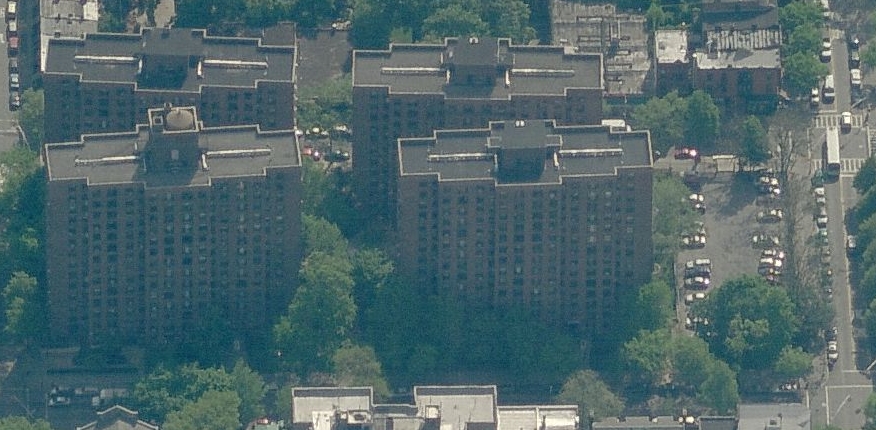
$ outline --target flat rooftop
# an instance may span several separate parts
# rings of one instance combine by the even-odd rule
[[[578,414],[578,407],[574,405],[558,405],[554,406],[498,406],[499,424],[498,430],[577,430],[579,421]]]
[[[99,6],[97,0],[40,0],[40,70],[45,71],[46,62],[49,40],[56,38],[68,38],[81,39],[85,34],[98,32]]]
[[[124,34],[96,33],[88,34],[82,39],[49,39],[45,73],[74,74],[79,75],[82,81],[97,82],[134,83],[140,88],[197,92],[203,86],[255,87],[257,81],[275,81],[292,82],[294,74],[295,47],[265,45],[260,38],[236,38],[208,36],[205,30],[189,29],[165,29],[143,28],[140,34]],[[141,78],[150,71],[167,74],[174,84],[167,84],[158,79],[160,86],[144,85]]]
[[[320,387],[310,387],[306,388],[294,388],[292,392],[292,424],[311,423],[314,418],[314,412],[353,411],[372,411],[372,387],[352,387],[348,388]]]
[[[294,132],[290,131],[274,132],[258,132],[256,126],[243,126],[206,128],[199,131],[197,144],[203,154],[208,169],[204,169],[200,161],[197,166],[172,173],[161,171],[146,170],[142,153],[149,141],[149,127],[140,124],[138,132],[84,135],[81,142],[46,144],[46,162],[49,181],[84,179],[91,185],[130,183],[144,183],[147,188],[156,188],[166,186],[206,186],[211,184],[212,179],[244,176],[265,175],[266,169],[279,167],[300,166],[301,162]]]
[[[655,33],[656,59],[659,64],[688,63],[688,45],[687,32],[684,30],[657,30]]]
[[[758,69],[765,68],[772,69],[781,67],[780,54],[780,49],[777,47],[775,48],[752,50],[743,48],[731,51],[721,51],[709,53],[703,52],[698,52],[694,54],[696,61],[696,67],[703,70],[716,69],[736,68],[745,69]]]
[[[498,156],[486,146],[497,141],[506,147],[508,142],[525,135],[527,139],[534,139],[537,135],[541,141],[559,143],[556,160],[545,155],[543,170],[540,177],[530,182],[544,184],[559,183],[564,176],[592,175],[616,175],[618,168],[652,166],[650,138],[646,131],[611,131],[609,126],[556,126],[552,120],[525,120],[521,128],[516,121],[506,121],[490,122],[490,129],[436,131],[432,138],[412,138],[399,140],[400,171],[402,176],[409,175],[437,174],[440,180],[496,180]]]
[[[441,430],[466,430],[466,423],[484,423],[497,424],[496,410],[497,406],[497,395],[495,386],[419,386],[414,388],[414,400],[420,416],[428,418],[432,412],[430,407],[436,407],[441,420]]]
[[[449,37],[444,44],[391,44],[388,50],[378,51],[368,51],[358,50],[353,52],[353,86],[364,86],[388,87],[391,94],[442,94],[447,98],[507,99],[514,95],[564,95],[567,89],[573,88],[602,89],[602,64],[600,55],[566,53],[561,46],[523,46],[511,45],[509,39],[477,38],[477,52],[490,52],[490,60],[499,67],[498,61],[509,61],[507,83],[503,72],[496,71],[495,80],[491,85],[479,86],[456,85],[448,83],[448,62],[452,57],[456,62],[472,60],[468,41]],[[480,59],[487,58],[481,54]]]
[[[683,430],[684,424],[679,422],[671,416],[659,416],[655,417],[641,416],[631,416],[620,419],[614,417],[595,422],[592,425],[594,430]]]
[[[603,57],[606,94],[610,96],[637,95],[647,92],[644,87],[652,66],[648,53],[648,34],[646,26],[647,21],[644,15],[623,13],[617,13],[614,4],[585,4],[563,0],[552,0],[551,5],[551,16],[552,44],[570,46],[580,53],[601,53]]]
[[[811,412],[805,405],[797,403],[766,403],[764,404],[740,404],[738,407],[738,430],[763,430],[766,428],[776,428],[780,430],[810,430],[811,426]]]

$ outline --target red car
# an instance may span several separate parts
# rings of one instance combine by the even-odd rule
[[[695,159],[699,158],[699,152],[694,148],[683,147],[675,149],[674,159]]]

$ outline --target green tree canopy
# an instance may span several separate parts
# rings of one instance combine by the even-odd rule
[[[667,347],[672,349],[673,374],[672,379],[675,384],[687,390],[696,389],[698,393],[704,388],[704,384],[711,376],[711,372],[716,370],[715,363],[718,359],[710,353],[706,342],[699,338],[687,336],[676,336]]]
[[[37,280],[33,277],[23,272],[15,272],[4,288],[2,293],[6,322],[4,330],[10,336],[21,339],[33,337],[41,331],[45,314],[44,302],[39,295]]]
[[[350,74],[331,78],[317,85],[303,87],[299,93],[297,108],[297,122],[306,129],[317,127],[329,130],[338,125],[349,124],[352,110],[352,78]]]
[[[447,6],[436,10],[423,22],[423,32],[426,40],[435,41],[440,41],[447,37],[451,37],[458,36],[462,37],[477,36],[485,36],[490,34],[489,25],[481,19],[477,11],[467,8],[460,4],[451,4]]]
[[[355,0],[353,3],[353,8],[351,20],[352,24],[350,35],[353,45],[359,49],[386,49],[390,41],[390,35],[392,31],[392,21],[385,18],[391,9],[387,8],[383,1],[377,0]]]
[[[40,150],[43,142],[44,116],[44,93],[42,89],[35,90],[31,89],[26,89],[21,95],[21,106],[18,112],[18,121],[26,136],[29,147],[35,151]]]
[[[863,411],[865,419],[865,423],[862,430],[876,430],[876,393],[871,393],[867,398]]]
[[[853,181],[853,185],[859,194],[863,194],[870,190],[876,182],[876,157],[870,156],[865,161],[860,167]]]
[[[856,212],[855,214],[857,218],[865,220],[876,213],[876,188],[871,188],[865,193],[857,203],[855,208]]]
[[[812,88],[818,87],[818,81],[829,73],[829,68],[812,55],[804,53],[796,53],[783,58],[784,80],[786,84],[786,89],[795,95],[807,95]]]
[[[863,50],[861,52],[861,62],[865,65],[871,68],[876,67],[876,44],[871,43],[864,46]]]
[[[0,418],[0,430],[53,430],[49,423],[41,419],[39,419],[32,421],[25,417],[21,416],[9,416]]]
[[[646,103],[635,108],[632,115],[632,122],[637,129],[646,129],[650,131],[653,149],[665,153],[673,146],[683,142],[684,134],[684,120],[687,113],[687,101],[674,91],[661,98],[652,98]]]
[[[620,415],[624,408],[623,402],[599,377],[596,373],[590,370],[581,370],[571,375],[563,385],[556,399],[557,402],[567,404],[578,404],[579,412],[585,420],[589,419],[598,420],[608,417]],[[585,426],[590,423],[581,423]]]
[[[687,141],[700,148],[707,148],[712,146],[720,128],[720,111],[709,94],[701,90],[695,90],[687,99],[687,113],[685,116],[685,123],[684,136]]]
[[[140,380],[135,386],[133,393],[133,399],[141,416],[150,420],[161,422],[168,420],[171,413],[181,411],[187,406],[199,400],[208,392],[234,392],[235,404],[233,413],[236,420],[243,417],[253,418],[263,414],[262,403],[264,395],[264,384],[260,377],[255,373],[242,361],[238,361],[230,374],[223,368],[202,368],[196,364],[187,364],[174,369],[160,367]]]
[[[282,360],[294,369],[302,371],[319,371],[327,369],[332,355],[346,340],[356,318],[357,309],[352,296],[353,281],[350,275],[352,268],[347,258],[318,251],[312,253],[305,259],[300,272],[301,282],[287,312],[274,327],[274,339],[283,356]]]
[[[741,131],[741,138],[740,142],[741,146],[739,155],[745,164],[752,166],[759,165],[769,160],[771,155],[769,148],[769,141],[766,130],[757,116],[749,115],[743,123]]]
[[[725,282],[709,296],[705,304],[705,317],[709,319],[711,330],[714,334],[708,338],[712,351],[732,364],[744,369],[761,369],[771,367],[778,358],[781,352],[790,342],[798,328],[799,322],[793,303],[784,289],[769,285],[760,277],[750,276],[743,276]]]
[[[347,344],[338,349],[334,354],[332,358],[335,380],[339,386],[345,387],[368,386],[372,387],[376,401],[384,401],[388,399],[390,393],[388,384],[383,375],[381,365],[373,349],[369,346],[359,346],[351,344]]]
[[[672,366],[672,354],[669,346],[672,342],[672,335],[668,329],[663,328],[652,331],[642,331],[635,337],[624,344],[622,354],[627,365],[627,374],[632,376],[634,385],[643,383],[653,386],[661,385],[670,373]]]
[[[348,242],[338,227],[334,224],[322,218],[309,215],[303,215],[303,225],[305,254],[310,254],[318,252],[338,257],[344,260],[348,260]]]
[[[194,402],[186,404],[182,409],[169,413],[161,429],[170,430],[238,430],[241,426],[239,411],[240,399],[235,391],[218,391],[212,390],[206,392]]]
[[[739,401],[738,386],[736,375],[726,362],[718,360],[714,360],[708,374],[708,378],[704,381],[699,390],[699,400],[719,414],[731,414],[735,411]]]
[[[646,17],[648,24],[649,29],[655,31],[659,29],[666,24],[667,18],[667,14],[664,12],[659,0],[652,0],[648,9],[646,12]]]
[[[640,287],[635,307],[640,312],[635,322],[638,326],[634,329],[655,330],[667,327],[671,320],[675,316],[674,305],[674,297],[672,289],[664,280],[656,279]]]
[[[824,20],[822,13],[821,5],[814,1],[791,1],[779,9],[779,19],[781,27],[786,31],[792,31],[797,28],[806,25],[811,25],[816,27],[820,27]]]
[[[483,0],[483,9],[482,16],[490,28],[490,34],[497,37],[506,37],[511,38],[514,43],[524,44],[535,38],[535,30],[530,24],[530,9],[528,4],[521,0]]]
[[[802,348],[787,345],[782,350],[778,358],[773,366],[773,371],[777,376],[786,380],[790,380],[804,377],[812,372],[813,366],[813,361],[814,357],[810,354],[804,352]]]
[[[794,29],[790,34],[785,44],[783,44],[783,55],[787,57],[800,53],[811,56],[818,56],[821,50],[822,39],[820,29],[811,24],[804,24]]]

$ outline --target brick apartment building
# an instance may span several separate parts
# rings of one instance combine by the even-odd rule
[[[561,47],[511,45],[510,39],[483,38],[447,38],[443,44],[420,45],[394,44],[384,51],[354,51],[352,64],[353,76],[353,163],[359,201],[365,205],[365,213],[395,225],[396,178],[398,170],[397,138],[431,136],[434,130],[485,127],[490,120],[553,118],[561,124],[598,124],[602,118],[602,101],[603,85],[601,56],[597,54],[570,54]]]
[[[263,131],[254,126],[204,128],[197,118],[195,107],[175,108],[168,107],[148,110],[149,122],[132,132],[88,135],[75,142],[47,144],[45,150],[48,178],[46,222],[47,248],[47,276],[51,340],[56,344],[92,345],[111,340],[154,344],[183,342],[202,317],[217,310],[241,334],[263,331],[288,304],[300,262],[300,161],[297,141],[292,131]]]
[[[651,237],[652,213],[652,157],[648,132],[617,132],[603,126],[559,126],[552,120],[493,121],[485,129],[435,131],[433,137],[399,139],[399,268],[433,294],[454,298],[461,302],[526,307],[549,323],[575,328],[585,337],[611,330],[617,319],[619,299],[649,280],[653,265]]]
[[[78,141],[80,134],[131,131],[140,123],[145,123],[147,110],[170,103],[176,106],[197,106],[202,122],[208,127],[257,124],[264,130],[288,130],[294,127],[294,73],[296,50],[290,35],[283,39],[280,31],[265,34],[262,38],[237,38],[208,36],[205,30],[190,29],[146,28],[139,34],[86,34],[83,39],[53,38],[48,41],[43,77],[45,93],[45,141],[50,142]]]
[[[577,405],[499,405],[496,386],[415,386],[413,390],[413,404],[376,404],[372,387],[343,387],[339,388],[299,387],[292,389],[292,405],[291,430],[493,430],[577,430],[579,418]]]

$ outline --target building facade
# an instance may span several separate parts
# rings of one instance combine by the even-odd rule
[[[48,40],[43,79],[45,94],[45,142],[64,142],[78,140],[81,134],[131,131],[138,124],[147,122],[147,110],[170,103],[176,106],[196,106],[201,120],[208,127],[257,124],[264,130],[288,130],[294,127],[294,82],[296,54],[294,42],[270,40],[266,38],[235,38],[208,36],[205,30],[188,29],[146,28],[139,34],[88,34],[78,39],[54,38]]]
[[[574,405],[530,405],[506,406],[498,404],[497,390],[495,386],[418,386],[413,388],[413,404],[375,404],[372,387],[344,387],[340,388],[300,387],[292,389],[292,430],[578,430],[578,407]]]
[[[166,107],[148,110],[149,123],[132,132],[83,136],[78,142],[45,145],[48,180],[46,222],[50,334],[54,344],[94,345],[111,340],[156,344],[182,342],[208,314],[225,318],[240,334],[263,332],[287,306],[295,287],[300,260],[300,199],[301,163],[294,131],[262,131],[256,126],[206,128],[198,121],[195,107],[177,108]]]
[[[602,118],[602,95],[603,89],[601,56],[597,54],[568,54],[562,47],[514,46],[509,39],[481,38],[460,39],[448,38],[444,44],[424,45],[392,45],[386,51],[354,51],[353,56],[353,163],[359,201],[364,203],[367,215],[395,225],[396,178],[398,170],[397,138],[402,137],[430,137],[434,130],[485,127],[490,120],[554,118],[561,124],[598,124]]]
[[[611,329],[618,319],[620,299],[649,280],[653,265],[651,237],[652,158],[648,132],[615,132],[604,126],[559,126],[552,120],[492,121],[486,129],[438,131],[430,138],[399,139],[399,268],[430,293],[467,303],[525,307],[554,325],[568,325],[588,337]]]

